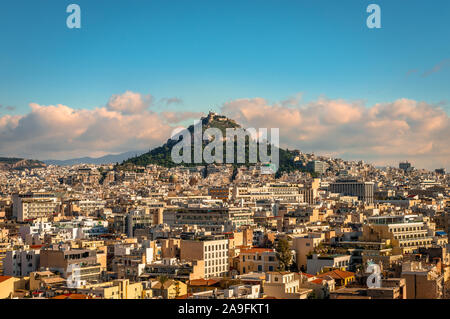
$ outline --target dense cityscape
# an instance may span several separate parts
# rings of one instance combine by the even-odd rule
[[[414,168],[407,160],[396,167],[376,167],[362,161],[350,161],[304,153],[293,149],[292,167],[298,168],[277,175],[262,173],[261,164],[249,165],[218,164],[166,167],[157,165],[83,164],[69,166],[41,165],[37,162],[29,162],[27,166],[3,165],[0,174],[0,298],[69,299],[444,299],[449,297],[450,261],[448,234],[450,223],[450,177],[443,168],[432,171]]]
[[[450,297],[450,84],[450,0],[367,1],[247,0],[114,0],[0,1],[0,302],[2,318],[11,319],[12,315],[41,316],[114,318],[119,316],[161,318],[269,318],[311,315],[325,318],[393,315],[390,308],[401,307],[399,316],[417,315],[419,309],[445,315]]]

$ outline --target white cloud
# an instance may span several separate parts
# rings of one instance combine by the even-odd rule
[[[118,95],[113,95],[106,106],[109,110],[116,111],[120,112],[124,114],[133,114],[140,113],[149,108],[152,100],[152,96],[150,95],[142,96],[141,94],[132,92],[127,90],[124,94]]]
[[[361,102],[354,102],[321,98],[316,101],[304,104],[300,104],[301,94],[294,98],[270,104],[264,98],[239,99],[223,104],[221,112],[246,127],[263,128],[280,128],[280,146],[338,157],[367,160],[379,165],[389,164],[394,165],[401,160],[411,160],[416,167],[433,168],[441,167],[450,168],[450,120],[448,114],[438,106],[407,99],[401,99],[388,103],[382,103],[367,107]],[[0,115],[0,153],[4,156],[17,156],[42,159],[64,159],[83,156],[97,156],[134,150],[146,150],[160,145],[169,139],[172,131],[184,121],[198,118],[204,113],[198,112],[180,112],[166,111],[159,113],[152,111],[151,96],[128,91],[123,94],[112,96],[106,106],[93,109],[75,109],[61,104],[45,106],[34,103],[30,103],[30,112],[23,115]]]
[[[64,159],[83,156],[97,156],[134,150],[145,150],[159,145],[168,139],[173,128],[171,124],[191,117],[193,114],[182,112],[172,117],[154,112],[149,109],[151,97],[128,91],[123,94],[112,96],[106,106],[93,109],[73,109],[62,104],[45,106],[34,103],[30,104],[31,111],[27,114],[14,116],[6,115],[0,117],[0,153],[5,156],[17,156],[44,159]]]
[[[225,103],[222,108],[222,112],[241,123],[246,127],[263,128],[278,127],[280,131],[280,142],[282,146],[352,159],[362,159],[371,161],[378,165],[395,164],[400,160],[407,159],[414,162],[417,167],[433,168],[442,167],[450,167],[450,120],[446,112],[440,108],[426,103],[406,99],[402,99],[389,103],[377,104],[369,108],[365,107],[362,102],[350,102],[343,100],[331,100],[323,98],[306,104],[287,107],[280,103],[269,104],[265,99],[259,98],[241,99]]]

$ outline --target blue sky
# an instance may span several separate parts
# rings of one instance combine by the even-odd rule
[[[29,103],[33,102],[45,105],[61,103],[76,108],[91,108],[104,105],[110,96],[129,90],[153,95],[157,98],[177,96],[183,100],[183,104],[172,108],[194,111],[205,110],[237,98],[263,97],[270,101],[278,101],[303,91],[305,100],[312,100],[321,95],[352,100],[364,100],[368,105],[403,98],[438,103],[450,101],[450,65],[426,77],[423,73],[450,58],[450,2],[445,0],[421,1],[382,0],[310,1],[267,0],[187,1],[158,1],[49,0],[45,1],[2,1],[0,7],[0,105],[13,106],[15,110],[0,110],[9,114],[22,114],[29,111]],[[78,30],[67,29],[65,21],[68,14],[64,11],[69,3],[78,3],[82,10],[82,28]],[[369,3],[378,3],[382,10],[382,30],[367,29],[365,22],[367,17],[366,8]],[[449,104],[442,104],[447,110]]]

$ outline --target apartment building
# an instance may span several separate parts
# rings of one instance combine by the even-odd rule
[[[189,299],[256,299],[260,298],[261,294],[261,285],[233,285],[225,289],[216,289],[208,290],[197,292],[191,293],[193,294],[187,298]]]
[[[130,283],[129,279],[118,279],[112,281],[95,284],[84,285],[77,289],[77,293],[89,295],[93,295],[105,299],[144,299],[146,295],[144,292],[144,288],[141,282]]]
[[[31,224],[20,225],[19,232],[21,238],[26,242],[24,243],[33,244],[36,239],[44,238],[45,234],[49,234],[50,233],[54,230],[54,227],[51,222],[37,221]]]
[[[266,280],[263,287],[264,295],[268,297],[273,297],[279,299],[307,299],[308,295],[313,292],[313,289],[305,288],[300,287],[300,278],[295,276],[295,273],[289,272],[267,272],[266,275]]]
[[[402,270],[401,277],[406,280],[406,299],[440,299],[443,297],[444,287],[444,275],[433,265],[424,265],[420,262],[414,262],[407,261],[402,266]]]
[[[151,284],[150,288],[152,292],[152,296],[159,297],[166,299],[174,299],[180,296],[187,295],[187,285],[180,281],[170,279],[162,283],[158,280],[154,280],[150,282]]]
[[[357,196],[359,200],[372,205],[374,198],[374,182],[362,182],[357,180],[351,179],[340,179],[335,182],[329,185],[329,192],[334,193],[342,194],[348,196]]]
[[[67,285],[67,280],[56,274],[52,272],[48,271],[37,271],[30,273],[29,281],[29,285],[30,291],[34,291],[47,288],[53,288],[65,286]]]
[[[59,212],[61,203],[59,199],[53,194],[49,193],[28,193],[24,194],[15,194],[12,196],[13,202],[13,216],[20,222],[28,220],[51,216],[55,213]]]
[[[351,256],[349,255],[340,255],[336,254],[332,255],[324,254],[313,254],[307,257],[307,273],[314,275],[316,275],[326,271],[333,270],[333,269],[348,270],[349,268]]]
[[[164,258],[178,258],[180,255],[180,247],[181,239],[175,238],[171,238],[169,239],[161,239],[159,240],[161,244],[161,257]]]
[[[69,215],[74,215],[75,213],[82,214],[92,214],[97,211],[99,211],[105,207],[106,201],[102,200],[89,200],[85,199],[87,200],[72,200],[68,203]]]
[[[226,201],[230,199],[231,197],[232,192],[232,188],[228,187],[210,187],[208,190],[208,195],[211,196],[212,199],[218,199]]]
[[[77,269],[77,279],[81,281],[92,282],[99,280],[101,273],[102,265],[97,261],[96,250],[78,249],[67,249],[62,247],[53,249],[51,248],[41,249],[40,254],[40,267],[60,274],[63,278],[67,278],[72,275],[72,269]]]
[[[4,299],[11,298],[15,290],[15,283],[18,279],[14,277],[10,276],[1,276],[0,274],[0,299]]]
[[[227,239],[213,239],[203,238],[205,239],[193,240],[182,240],[180,250],[180,259],[188,261],[203,260],[204,262],[204,270],[205,278],[216,277],[222,277],[228,274],[229,268],[229,262],[228,258],[229,244]]]
[[[39,269],[40,261],[40,253],[39,249],[24,249],[20,250],[15,250],[7,251],[4,260],[3,258],[4,275],[9,276],[17,276],[15,277],[29,276],[30,273],[35,271]]]
[[[374,241],[389,240],[394,248],[394,252],[410,253],[419,248],[420,247],[431,247],[433,243],[434,230],[428,221],[422,217],[417,215],[388,215],[384,216],[374,216],[368,218],[368,224],[363,226],[363,230],[362,241]]]
[[[304,202],[304,196],[302,192],[303,185],[295,184],[267,184],[267,185],[255,187],[253,186],[236,186],[233,188],[232,197],[233,199],[238,201],[242,200],[246,202],[253,202],[266,199],[271,200],[277,200],[283,202]]]
[[[319,246],[320,243],[324,241],[323,237],[319,236],[308,235],[304,237],[293,237],[293,248],[296,254],[296,262],[299,270],[303,269],[306,270],[307,264],[307,255],[314,251],[315,248]]]
[[[327,168],[327,164],[325,162],[314,160],[316,161],[311,161],[307,163],[306,168],[309,172],[317,173],[320,174],[324,174]]]
[[[276,271],[279,266],[279,262],[276,257],[276,253],[275,249],[265,248],[252,248],[241,248],[238,259],[238,268],[239,274],[244,274],[254,272],[267,272]]]
[[[152,263],[153,264],[146,265],[144,273],[140,278],[156,278],[162,276],[177,280],[184,280],[182,281],[201,279],[205,277],[204,270],[205,272],[204,262],[203,260],[187,261],[181,261],[175,258],[163,258],[163,260]]]
[[[149,228],[150,226],[154,225],[154,216],[148,213],[144,210],[133,210],[126,214],[118,215],[114,215],[114,221],[113,226],[114,230],[120,233],[125,233],[129,237],[135,237],[136,230]]]
[[[175,221],[175,225],[196,225],[205,229],[205,230],[214,232],[233,231],[242,226],[252,225],[254,224],[252,216],[253,213],[248,209],[244,208],[226,207],[219,207],[200,206],[196,207],[181,208],[176,212]]]
[[[10,250],[10,246],[9,243],[0,243],[0,275],[4,275],[4,259],[6,256],[6,252]]]

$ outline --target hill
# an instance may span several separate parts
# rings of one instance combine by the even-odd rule
[[[46,167],[46,165],[42,162],[37,160],[33,160],[20,158],[16,158],[0,157],[0,170],[5,170],[14,169],[18,170],[36,168]]]
[[[206,165],[206,163],[187,163],[177,164],[172,161],[171,156],[171,152],[174,145],[179,142],[175,140],[169,139],[165,144],[139,156],[131,157],[116,168],[123,169],[131,168],[135,165],[140,166],[145,166],[150,164],[154,164],[166,167],[185,166],[193,166]],[[227,128],[241,128],[241,126],[233,120],[221,115],[218,115],[214,113],[209,113],[207,117],[201,118],[202,128],[203,133],[208,128],[216,128],[220,129],[224,137]],[[279,166],[278,173],[287,172],[298,169],[294,164],[294,159],[298,152],[279,148]],[[248,143],[246,143],[245,154],[246,164],[236,164],[234,165],[249,165],[248,160]],[[194,126],[192,125],[187,128],[192,135],[194,131]],[[204,146],[208,143],[204,140],[203,145]],[[235,153],[235,163],[236,163],[236,152]],[[191,150],[193,155],[193,145]],[[224,143],[224,151],[225,149],[225,141]]]

